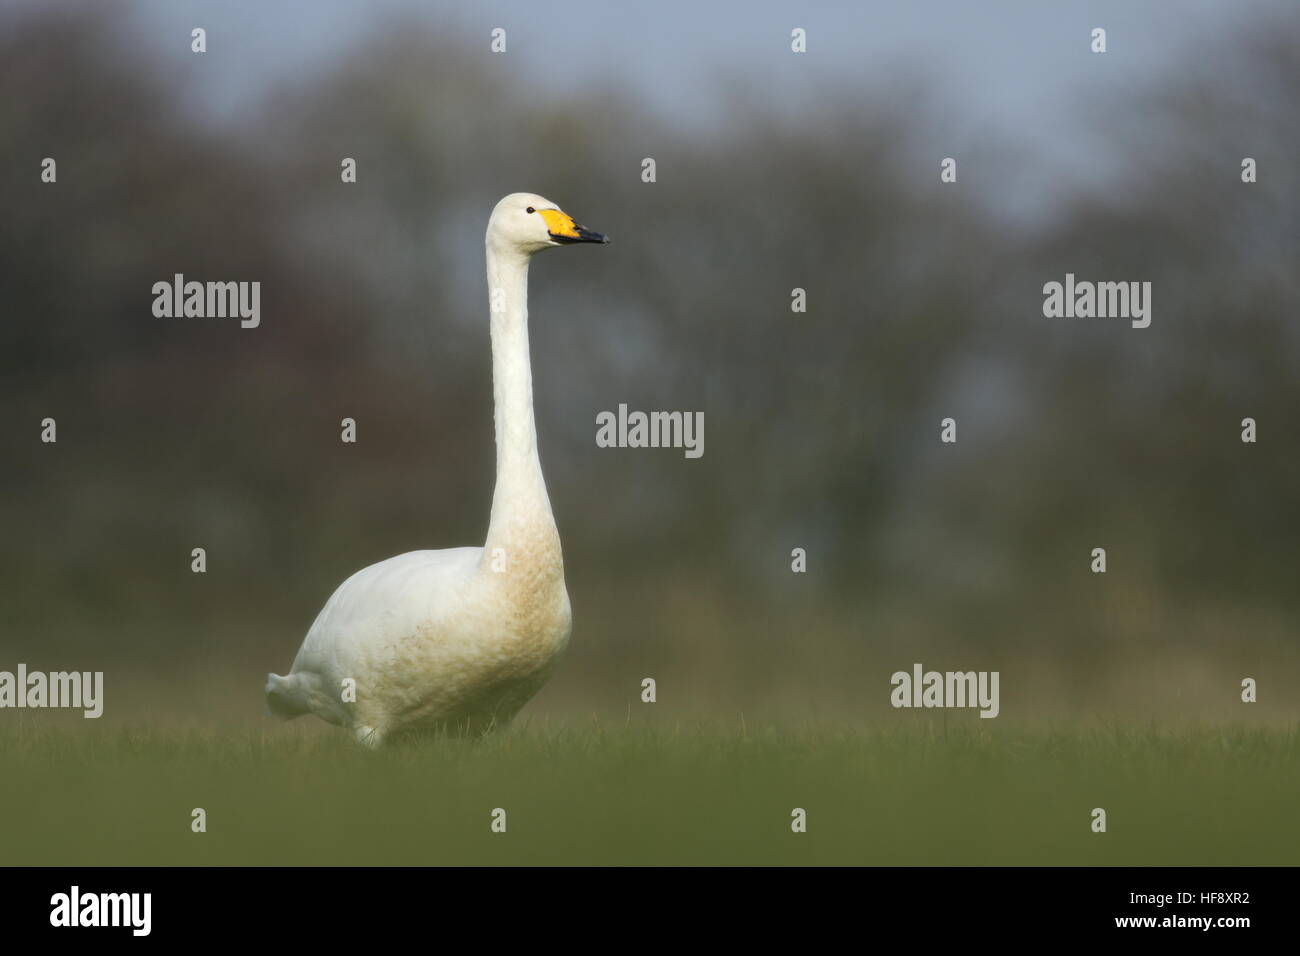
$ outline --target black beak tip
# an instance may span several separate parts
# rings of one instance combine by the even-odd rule
[[[551,238],[559,244],[575,244],[586,243],[607,244],[610,240],[606,235],[577,226],[577,237],[550,234]]]

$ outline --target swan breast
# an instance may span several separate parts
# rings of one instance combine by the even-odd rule
[[[308,670],[338,688],[350,677],[355,684],[355,715],[365,724],[390,728],[488,712],[508,719],[543,684],[553,662],[566,647],[571,627],[571,608],[563,579],[494,573],[483,567],[480,547],[410,553],[365,568],[345,581],[326,604],[307,637],[293,670]]]

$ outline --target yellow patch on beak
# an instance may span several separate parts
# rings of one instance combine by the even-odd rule
[[[546,222],[549,233],[553,236],[575,239],[579,239],[580,235],[574,222],[568,215],[558,210],[550,209],[542,209],[537,211]]]

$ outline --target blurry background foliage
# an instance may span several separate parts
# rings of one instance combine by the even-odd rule
[[[720,54],[707,90],[714,120],[688,123],[642,98],[627,78],[557,90],[487,52],[486,34],[389,19],[358,35],[347,53],[268,87],[255,109],[208,117],[190,94],[207,71],[239,69],[228,33],[206,61],[152,56],[116,4],[26,8],[0,19],[0,157],[4,160],[0,345],[0,668],[105,670],[108,720],[260,722],[263,673],[286,668],[321,603],[350,572],[402,551],[480,543],[487,524],[494,461],[482,233],[493,202],[512,190],[541,191],[614,243],[541,256],[532,272],[532,350],[542,458],[563,540],[576,626],[566,662],[527,713],[671,720],[694,714],[886,718],[889,674],[919,661],[938,669],[1002,670],[1003,718],[1050,716],[1294,719],[1297,699],[1298,382],[1300,18],[1284,16],[1215,40],[1215,54],[1080,103],[1078,125],[1109,160],[1081,174],[1035,166],[1034,142],[981,136],[919,71],[870,86],[821,80],[774,97],[754,73],[780,81],[799,67],[781,59],[768,72]],[[596,448],[595,414],[619,405],[705,412],[705,454]],[[1083,279],[1153,282],[1153,324],[1043,318],[1041,285],[1069,272]],[[178,272],[189,278],[262,282],[262,324],[153,318],[151,285]],[[1030,216],[1016,205],[1032,175],[1049,182],[1049,201]],[[1238,681],[1259,678],[1262,702],[1243,714]],[[959,158],[959,184],[938,182],[943,156]],[[644,676],[658,679],[659,704],[637,702]],[[1258,159],[1260,182],[1240,183],[1241,157]],[[1091,548],[1107,548],[1109,573],[1089,573]],[[343,416],[360,423],[356,446],[338,441]],[[58,159],[57,186],[38,181],[44,156]],[[58,444],[38,442],[43,417],[58,419]],[[944,416],[958,419],[958,444],[938,442]],[[808,549],[808,574],[790,573],[791,548]],[[357,158],[358,183],[340,183],[341,158]],[[190,550],[207,548],[208,573],[190,573]],[[1259,421],[1258,444],[1238,440],[1245,416]],[[790,313],[792,288],[808,290],[808,313]],[[640,182],[645,156],[658,162],[658,183]]]

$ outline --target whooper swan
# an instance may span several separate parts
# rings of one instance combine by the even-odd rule
[[[570,636],[571,610],[564,579],[561,547],[538,457],[527,326],[527,273],[533,254],[558,245],[608,242],[606,237],[578,225],[551,201],[530,193],[514,193],[499,201],[490,216],[486,236],[497,458],[495,487],[485,547],[417,551],[399,555],[354,573],[332,594],[309,630],[287,677],[269,674],[265,692],[270,712],[286,719],[308,713],[351,730],[358,742],[374,747],[397,732],[422,727],[442,727],[459,732],[480,733],[508,722],[542,685]]]

